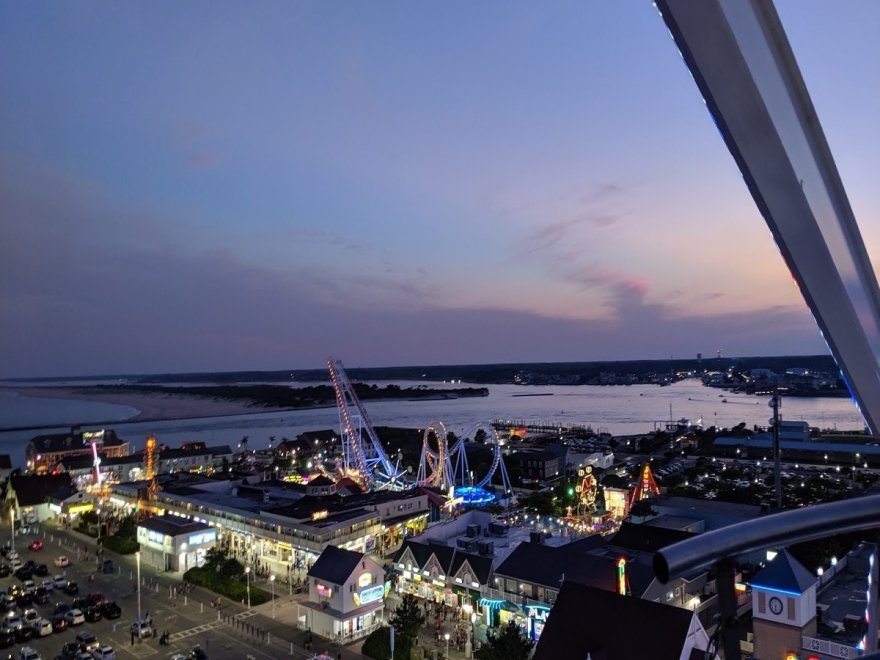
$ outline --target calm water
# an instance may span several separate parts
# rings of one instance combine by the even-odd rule
[[[766,397],[739,395],[704,387],[695,379],[664,387],[643,385],[612,387],[586,386],[526,387],[511,385],[491,385],[489,397],[434,401],[390,401],[370,402],[365,406],[375,426],[422,427],[433,421],[443,421],[450,431],[460,432],[475,422],[487,422],[497,418],[587,425],[616,434],[632,434],[649,431],[672,418],[702,419],[704,424],[730,427],[740,423],[766,425],[770,414]],[[79,420],[87,429],[89,420],[119,420],[112,427],[134,447],[141,448],[147,435],[154,433],[159,441],[176,447],[180,442],[201,440],[211,444],[235,444],[244,436],[249,436],[249,447],[265,448],[270,436],[292,438],[304,431],[338,427],[338,416],[335,408],[289,412],[273,412],[189,420],[123,423],[138,412],[130,407],[88,402],[10,396],[7,392],[0,392],[0,427],[61,423]],[[783,400],[782,417],[789,420],[803,420],[822,428],[863,429],[865,424],[849,398],[792,398]],[[0,433],[0,453],[11,453],[14,463],[23,461],[25,442],[36,434],[52,432],[48,430]],[[403,387],[417,384],[432,387],[454,387],[448,384],[397,382]],[[514,396],[524,394],[548,394],[552,396]]]

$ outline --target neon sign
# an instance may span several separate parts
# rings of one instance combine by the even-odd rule
[[[619,558],[617,563],[618,573],[618,593],[621,595],[627,595],[626,577],[625,574],[626,559],[622,557]]]
[[[319,596],[323,596],[328,598],[332,597],[332,589],[322,584],[318,583],[316,586],[316,590]]]

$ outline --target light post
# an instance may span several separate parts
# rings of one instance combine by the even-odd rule
[[[449,656],[449,649],[450,633],[447,632],[443,634],[446,641],[446,652],[445,656],[448,660]]]
[[[10,547],[11,551],[14,551],[15,533],[14,524],[15,516],[15,512],[14,508],[11,508],[10,511],[11,536],[11,543]]]
[[[141,614],[141,592],[140,585],[141,587],[140,570],[140,553],[139,550],[136,554],[137,580],[136,590],[137,596],[137,604],[138,616],[137,620],[138,624],[138,636],[140,636],[140,625],[142,621]]]
[[[269,578],[270,583],[271,587],[272,599],[272,614],[273,620],[276,616],[275,607],[275,598],[274,585],[276,577],[275,574],[271,574]]]
[[[249,576],[251,568],[248,565],[245,569],[247,584],[246,588],[247,590],[247,604],[249,610],[251,607],[250,591]]]

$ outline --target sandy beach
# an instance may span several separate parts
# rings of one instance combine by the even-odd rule
[[[243,414],[285,409],[257,405],[249,401],[232,401],[209,397],[164,393],[102,391],[100,387],[77,388],[47,387],[20,387],[11,389],[25,397],[87,401],[106,403],[134,407],[140,413],[126,421],[156,421],[187,418],[206,417]]]

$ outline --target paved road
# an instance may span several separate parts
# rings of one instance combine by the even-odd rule
[[[93,632],[101,643],[112,645],[121,660],[128,658],[167,658],[177,653],[187,653],[195,643],[201,645],[213,660],[265,659],[291,657],[301,660],[312,655],[302,648],[305,633],[293,628],[295,605],[276,601],[276,612],[289,612],[290,624],[271,618],[271,603],[249,611],[245,607],[225,601],[220,614],[209,606],[214,594],[198,590],[187,596],[172,597],[172,589],[182,586],[178,576],[164,574],[158,575],[154,569],[142,565],[141,609],[145,616],[148,611],[159,634],[167,630],[172,634],[170,646],[161,646],[154,638],[131,644],[129,627],[137,615],[137,596],[134,589],[136,571],[134,557],[121,557],[107,553],[116,565],[116,573],[108,575],[97,572],[94,557],[95,543],[78,533],[45,526],[38,536],[45,541],[45,548],[35,552],[27,551],[27,545],[35,536],[16,537],[15,546],[24,561],[30,558],[48,565],[52,574],[61,572],[53,566],[53,558],[63,554],[74,562],[66,571],[66,577],[79,583],[81,596],[97,590],[117,602],[123,611],[120,619],[87,624],[26,643],[38,651],[45,660],[52,660],[66,641],[73,641],[77,632],[87,630]],[[73,599],[56,590],[49,604],[33,606],[46,618],[50,618],[56,602],[69,602]],[[13,576],[0,579],[0,589],[5,589],[19,580]],[[20,644],[0,653],[0,658],[9,653],[17,658]],[[8,527],[0,533],[0,545],[10,539]],[[89,561],[78,559],[85,545],[89,550]],[[354,660],[355,654],[345,651],[343,660]],[[88,575],[95,575],[94,583],[88,583]]]

